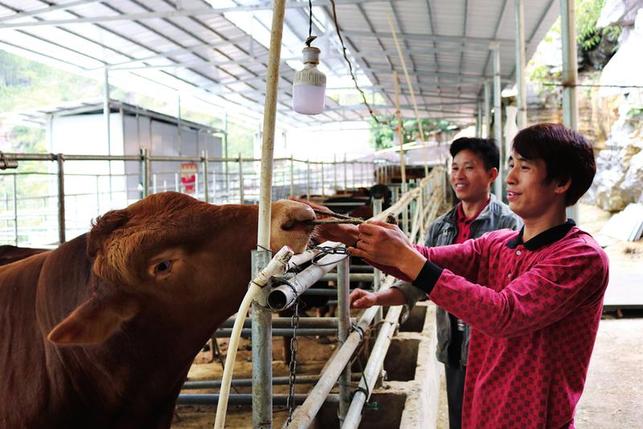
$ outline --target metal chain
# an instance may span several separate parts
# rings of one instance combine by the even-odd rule
[[[297,330],[299,322],[299,305],[300,301],[297,297],[294,308],[294,312],[291,318],[291,327],[293,331],[290,343],[289,381],[289,390],[287,399],[288,417],[286,423],[286,428],[291,422],[293,413],[295,406],[295,388],[296,378],[297,356],[298,345],[297,334]]]
[[[318,250],[325,255],[334,254],[348,254],[347,247],[341,246],[336,247],[326,246],[312,246],[311,249],[316,250]]]

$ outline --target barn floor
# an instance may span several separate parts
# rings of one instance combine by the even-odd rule
[[[311,337],[299,337],[297,375],[318,375],[336,348],[334,337],[331,344],[322,344],[319,339]],[[172,429],[201,429],[213,426],[216,406],[195,406],[181,405],[176,408]],[[216,361],[211,363],[195,363],[190,370],[188,377],[190,381],[209,379],[220,379],[224,370],[220,362]],[[226,428],[252,428],[252,415],[250,407],[229,406],[226,419]],[[251,352],[249,348],[249,340],[242,339],[238,353],[234,371],[234,378],[252,378]],[[288,376],[288,369],[283,360],[283,342],[280,338],[273,341],[273,376]],[[273,428],[281,427],[287,418],[287,409],[282,406],[275,406],[273,416]],[[296,386],[296,393],[307,393],[313,386],[309,384],[300,384]],[[287,385],[274,386],[274,394],[287,394],[289,389]],[[236,387],[231,389],[231,393],[251,393],[251,387]],[[182,393],[219,393],[212,390],[187,390]],[[224,355],[227,347],[227,339],[218,339]]]

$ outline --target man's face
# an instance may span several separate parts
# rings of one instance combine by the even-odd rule
[[[470,150],[465,149],[458,152],[453,159],[450,178],[451,185],[455,192],[458,199],[467,202],[477,202],[486,199],[489,193],[491,184],[497,176],[497,168],[486,170],[483,160],[477,154]]]
[[[508,162],[507,177],[507,200],[512,211],[524,219],[531,219],[538,218],[558,205],[567,188],[556,183],[556,181],[546,182],[547,172],[545,163],[542,159],[528,160],[513,150]]]

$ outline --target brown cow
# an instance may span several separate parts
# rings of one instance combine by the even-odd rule
[[[98,220],[91,231],[51,251],[40,253],[0,268],[0,428],[168,428],[171,423],[175,401],[193,358],[218,325],[237,310],[248,284],[250,273],[250,252],[256,245],[258,207],[246,205],[211,205],[177,193],[155,194],[122,210],[108,212]],[[310,207],[292,201],[279,201],[272,204],[271,249],[277,250],[286,243],[297,252],[303,251],[312,229],[306,221],[315,217]]]
[[[23,248],[10,245],[0,245],[0,265],[5,265],[15,261],[20,260],[32,255],[46,251],[46,249],[27,248]]]

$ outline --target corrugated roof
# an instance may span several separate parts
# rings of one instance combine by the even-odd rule
[[[219,105],[230,102],[243,106],[259,115],[263,109],[272,2],[260,0],[71,0],[0,0],[0,46],[86,72],[109,68],[111,81],[152,82],[180,91],[188,91]],[[359,80],[378,114],[392,114],[394,110],[394,71],[400,75],[402,115],[414,117],[411,101],[389,23],[393,23],[413,84],[421,116],[472,122],[483,82],[492,76],[489,44],[496,41],[500,47],[502,79],[510,83],[514,73],[514,0],[336,0],[339,25],[349,54],[357,68]],[[283,43],[278,114],[285,126],[360,119],[368,116],[367,110],[359,104],[340,51],[328,0],[313,1],[315,22],[313,33],[321,36],[314,44],[322,49],[322,68],[328,75],[329,88],[326,112],[313,118],[297,114],[290,109],[294,69],[301,66],[299,55],[308,31],[308,2],[290,0],[287,4]],[[558,15],[558,3],[553,0],[530,0],[525,2],[525,29],[528,59]],[[337,93],[352,93],[351,101],[339,103]]]

